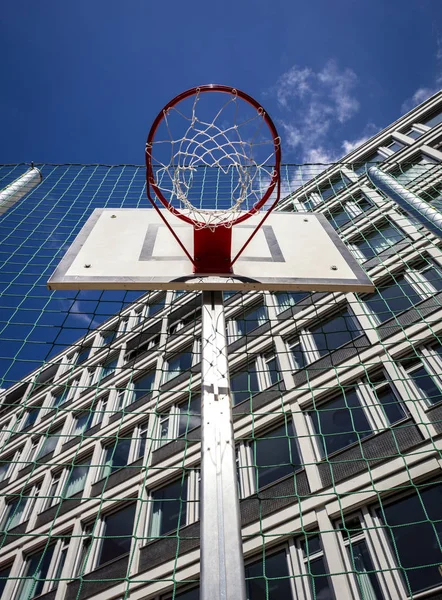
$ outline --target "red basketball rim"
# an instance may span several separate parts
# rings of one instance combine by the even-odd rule
[[[148,134],[145,153],[146,161],[146,188],[148,197],[151,203],[156,206],[150,194],[150,186],[163,206],[180,219],[192,225],[204,226],[204,223],[200,223],[188,216],[183,214],[168,201],[155,181],[152,163],[152,147],[157,129],[169,110],[184,100],[199,93],[218,92],[235,95],[245,101],[261,113],[272,135],[274,145],[275,165],[268,187],[260,200],[250,209],[245,213],[229,222],[229,226],[242,222],[258,212],[265,204],[273,192],[280,176],[281,152],[280,139],[275,126],[269,115],[255,99],[240,90],[228,86],[212,84],[192,88],[178,95],[165,105],[155,119]],[[221,223],[213,226],[215,227],[227,226]]]

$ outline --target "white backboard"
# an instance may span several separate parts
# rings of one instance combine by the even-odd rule
[[[90,217],[48,282],[49,290],[70,289],[197,290],[346,291],[372,291],[374,286],[323,215],[310,213],[273,212],[234,265],[234,273],[230,276],[211,277],[194,276],[190,262],[156,211],[148,209],[96,209]],[[232,230],[232,257],[241,248],[262,218],[262,213],[234,226]],[[164,209],[164,215],[193,257],[193,228]]]

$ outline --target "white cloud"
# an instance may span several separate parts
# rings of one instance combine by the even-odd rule
[[[412,96],[404,101],[401,107],[401,111],[405,113],[426,100],[440,90],[442,86],[442,38],[438,37],[436,41],[436,55],[437,69],[434,78],[434,82],[427,86],[421,86],[414,92]]]
[[[276,85],[273,90],[283,117],[279,119],[279,124],[284,134],[284,143],[290,150],[297,150],[303,162],[318,163],[328,163],[337,160],[345,151],[344,147],[338,148],[329,141],[331,131],[345,123],[359,111],[359,102],[355,94],[355,90],[358,84],[358,76],[350,69],[340,69],[335,61],[329,60],[321,70],[315,71],[308,67],[301,68],[295,65],[288,71],[279,77]]]

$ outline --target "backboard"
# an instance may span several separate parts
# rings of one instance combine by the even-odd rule
[[[323,215],[315,213],[297,213],[275,212],[270,215],[234,265],[233,274],[226,276],[195,276],[193,266],[170,232],[157,211],[153,209],[95,209],[47,283],[50,290],[72,289],[195,290],[346,291],[366,292],[374,290],[374,286]],[[259,214],[232,227],[232,257],[236,254],[262,219]],[[166,210],[161,211],[192,256],[194,228]]]

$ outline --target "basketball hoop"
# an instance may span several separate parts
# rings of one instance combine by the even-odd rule
[[[269,115],[253,98],[239,90],[225,86],[212,84],[193,88],[177,96],[166,105],[153,122],[146,144],[146,170],[148,198],[192,263],[196,274],[230,274],[234,264],[279,200],[281,151],[278,133]],[[261,208],[266,208],[265,214],[235,257],[231,256],[232,227],[259,212]],[[153,195],[175,216],[193,226],[194,232],[193,256],[184,246],[176,232],[167,221],[155,201]]]

